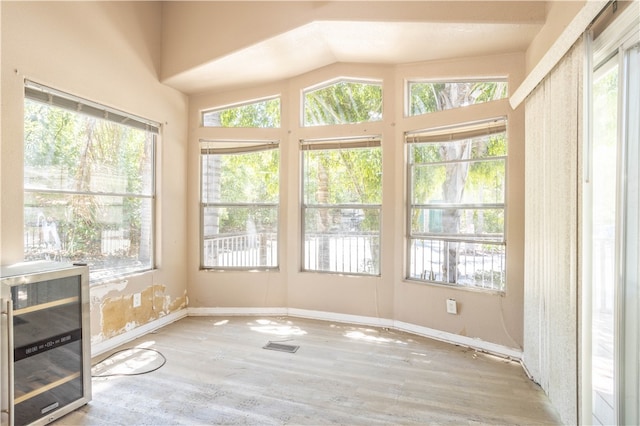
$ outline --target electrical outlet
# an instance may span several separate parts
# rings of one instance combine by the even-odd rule
[[[452,299],[450,298],[446,300],[446,305],[447,313],[452,314],[457,314],[457,304],[455,299]]]
[[[141,305],[141,293],[135,293],[133,296],[133,306],[134,308],[142,306]]]

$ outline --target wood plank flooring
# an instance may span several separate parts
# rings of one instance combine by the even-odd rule
[[[398,331],[338,323],[287,317],[188,317],[127,344],[125,348],[150,348],[159,351],[166,359],[166,365],[148,374],[93,378],[93,402],[56,421],[56,425],[208,425],[217,424],[290,425],[463,424],[560,424],[557,414],[540,388],[527,378],[519,364],[464,348]],[[132,350],[120,353],[108,361],[94,367],[94,374],[129,374],[159,367],[163,358],[152,351]],[[300,346],[296,353],[288,353],[262,349],[269,341]]]

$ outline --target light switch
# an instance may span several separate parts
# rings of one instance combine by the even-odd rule
[[[448,300],[447,298],[446,305],[447,313],[452,314],[457,314],[457,304],[455,299],[453,299],[449,298]]]

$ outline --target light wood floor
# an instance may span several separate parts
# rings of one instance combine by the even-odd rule
[[[55,425],[210,425],[214,424],[297,425],[344,424],[348,425],[409,424],[560,424],[557,414],[540,388],[527,378],[519,364],[463,348],[398,331],[287,317],[188,317],[128,344],[126,348],[144,347],[157,350],[167,359],[164,366],[148,374],[93,378],[93,402],[57,421]],[[156,352],[132,350],[117,354],[114,358],[93,368],[95,374],[122,373],[128,374],[158,367],[162,359]],[[295,354],[262,349],[269,341],[300,346]]]

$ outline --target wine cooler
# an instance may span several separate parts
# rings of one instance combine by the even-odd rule
[[[22,264],[0,268],[1,323],[0,334],[1,348],[0,355],[2,380],[0,398],[2,412],[0,422],[2,426],[24,425],[29,424],[44,425],[91,401],[91,385],[88,270],[86,266],[46,262],[26,262]]]

